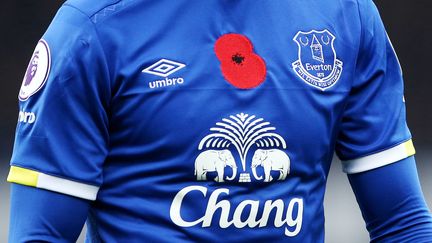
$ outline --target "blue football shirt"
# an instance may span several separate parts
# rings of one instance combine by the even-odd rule
[[[89,217],[89,242],[165,242],[212,241],[244,242],[261,240],[267,242],[322,242],[324,238],[323,201],[327,176],[334,152],[340,157],[346,173],[358,173],[390,164],[415,154],[410,133],[406,125],[402,75],[398,61],[372,0],[225,1],[221,0],[198,1],[184,0],[134,1],[126,0],[96,1],[70,0],[63,5],[34,51],[19,94],[20,110],[15,142],[8,181],[48,190],[94,201]]]

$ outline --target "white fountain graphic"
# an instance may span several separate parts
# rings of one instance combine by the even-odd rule
[[[254,115],[250,115],[242,113],[236,115],[232,115],[228,118],[223,118],[221,122],[217,122],[215,127],[209,128],[213,133],[206,136],[199,142],[198,150],[209,149],[225,149],[234,146],[240,157],[243,171],[246,172],[246,158],[251,147],[255,145],[260,148],[281,148],[286,149],[286,142],[280,135],[274,132],[276,128],[262,118],[258,118]],[[239,177],[239,182],[251,182],[249,173],[241,173]]]

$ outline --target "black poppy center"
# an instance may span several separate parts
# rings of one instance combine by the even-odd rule
[[[236,53],[236,54],[232,56],[232,61],[237,64],[240,65],[242,64],[245,58],[245,57],[238,53]]]

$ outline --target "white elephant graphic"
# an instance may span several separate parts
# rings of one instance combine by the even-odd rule
[[[237,167],[234,158],[229,150],[225,149],[226,150],[208,150],[203,152],[199,154],[195,161],[195,170],[194,174],[195,174],[198,180],[207,180],[207,175],[206,177],[207,172],[211,172],[215,171],[217,172],[217,176],[214,181],[220,182],[224,182],[224,168],[227,166],[231,167],[233,172],[231,177],[228,177],[227,180],[232,180],[235,178],[237,171]]]
[[[271,170],[276,170],[280,172],[280,176],[279,176],[278,180],[285,180],[287,175],[290,171],[290,160],[287,154],[281,150],[275,149],[270,149],[266,150],[262,149],[257,149],[253,156],[251,168],[254,176],[257,180],[261,180],[263,176],[257,176],[256,170],[257,166],[262,166],[264,170],[265,177],[264,182],[269,182],[273,180],[272,176],[270,174]]]

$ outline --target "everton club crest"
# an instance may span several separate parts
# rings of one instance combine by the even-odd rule
[[[298,52],[298,58],[292,65],[295,72],[303,81],[312,86],[321,89],[323,91],[333,86],[340,78],[343,68],[343,62],[337,59],[336,52],[334,46],[335,36],[327,30],[318,31],[312,30],[313,31],[305,32],[299,31],[295,36],[293,40],[297,43],[299,49]]]

